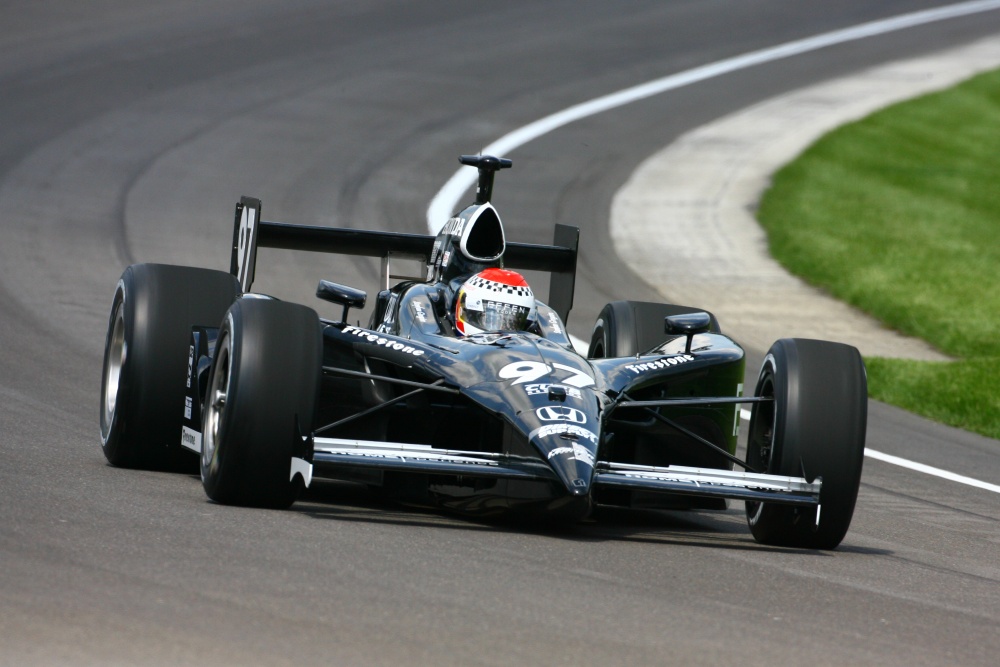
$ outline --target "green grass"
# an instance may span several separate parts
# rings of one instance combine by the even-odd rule
[[[948,424],[1000,439],[1000,170],[1000,70],[982,75],[950,90],[896,105],[832,132],[775,175],[772,186],[764,196],[757,216],[769,235],[772,254],[792,272],[872,315],[896,330],[924,339],[959,362],[939,363],[867,358],[871,396]]]
[[[992,388],[1000,375],[1000,358],[988,358],[964,360],[948,363],[934,363],[869,357],[866,361],[869,378],[869,388],[871,396],[943,423],[997,438],[1000,420],[1000,394]]]

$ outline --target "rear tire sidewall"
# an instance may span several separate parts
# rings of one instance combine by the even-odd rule
[[[635,355],[635,345],[634,324],[631,311],[627,302],[619,301],[606,304],[600,313],[595,323],[587,356],[591,358],[609,358]]]
[[[157,469],[193,469],[196,464],[180,443],[192,326],[218,326],[226,310],[240,292],[234,276],[224,272],[196,268],[154,264],[138,264],[126,268],[117,284],[109,321],[102,370],[100,421],[102,448],[111,465]]]
[[[128,348],[125,338],[125,291],[124,286],[120,280],[114,296],[106,339],[102,372],[100,422],[102,445],[106,458],[113,464],[125,464],[124,452],[120,451],[122,428],[121,422],[128,411],[127,405],[129,392],[123,376]]]
[[[587,356],[592,359],[634,356],[648,351],[670,338],[665,332],[665,318],[673,315],[704,312],[703,309],[679,305],[632,301],[616,301],[606,304],[599,314],[593,330]],[[710,314],[711,320],[710,331],[719,333],[718,321]]]

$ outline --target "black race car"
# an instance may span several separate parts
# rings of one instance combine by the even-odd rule
[[[437,236],[338,229],[261,221],[259,200],[243,197],[236,209],[230,272],[142,263],[125,269],[113,299],[104,360],[100,421],[104,454],[116,466],[168,468],[198,453],[205,492],[214,502],[284,508],[316,477],[362,482],[403,501],[479,515],[522,513],[569,521],[585,518],[599,505],[639,508],[725,509],[730,498],[744,501],[751,532],[761,543],[832,549],[841,542],[851,521],[862,469],[867,409],[866,373],[860,355],[854,347],[823,341],[782,338],[768,352],[752,395],[743,396],[745,351],[722,332],[714,316],[697,308],[625,300],[607,304],[596,322],[586,357],[576,351],[564,325],[573,302],[578,229],[556,224],[553,245],[507,243],[499,216],[490,201],[495,173],[511,161],[488,156],[461,156],[461,162],[480,170],[476,202],[449,219]],[[258,246],[381,257],[382,279],[368,327],[348,324],[348,310],[366,305],[365,291],[320,280],[316,296],[344,307],[340,321],[322,320],[312,308],[251,292]],[[502,268],[550,271],[548,302],[531,299],[530,316],[507,328],[482,323],[463,329],[462,306],[504,314],[528,312],[465,294],[473,278]],[[751,409],[746,461],[735,457],[741,404]],[[421,260],[421,275],[400,278],[392,272],[401,257]],[[523,299],[531,288],[509,287]]]

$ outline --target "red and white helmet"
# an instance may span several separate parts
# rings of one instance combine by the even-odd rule
[[[533,293],[522,275],[514,271],[497,268],[488,268],[468,279],[459,290],[456,300],[455,325],[460,335],[506,331],[518,331],[527,329],[536,318],[536,306]]]

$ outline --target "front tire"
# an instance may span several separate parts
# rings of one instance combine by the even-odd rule
[[[113,301],[106,340],[102,376],[100,420],[102,448],[107,460],[114,466],[156,469],[177,469],[191,463],[180,443],[190,336],[193,325],[217,326],[240,290],[233,275],[221,271],[157,264],[138,264],[127,267],[119,280]]]
[[[227,504],[285,509],[294,502],[302,486],[301,475],[291,475],[292,457],[311,456],[311,452],[302,452],[303,440],[312,430],[322,369],[322,337],[318,316],[312,309],[296,304],[256,298],[243,298],[234,303],[227,314],[218,339],[203,410],[201,475],[206,494],[214,501]]]
[[[810,481],[822,477],[819,509],[753,502],[745,503],[748,523],[755,540],[764,544],[819,549],[833,549],[843,540],[852,519],[862,472],[867,419],[867,388],[865,368],[857,348],[837,343],[800,339],[782,339],[772,345],[763,364],[754,394],[774,400],[754,404],[749,427],[747,463],[754,470],[783,476],[803,476]]]

